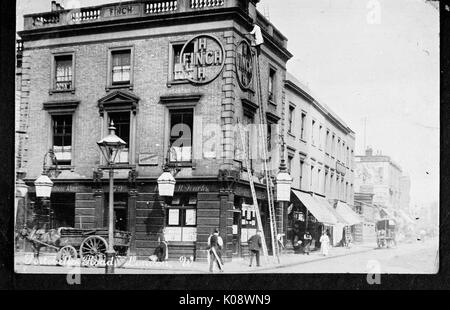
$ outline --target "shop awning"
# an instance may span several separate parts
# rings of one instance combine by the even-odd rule
[[[354,211],[345,203],[338,201],[337,203],[336,210],[339,215],[343,218],[344,218],[347,223],[351,226],[363,222],[363,221],[359,215]]]
[[[313,198],[320,204],[330,212],[335,218],[338,224],[339,223],[340,223],[346,226],[349,225],[350,225],[334,208],[328,201],[328,200],[320,196],[314,196]]]
[[[292,190],[296,196],[305,206],[319,222],[330,225],[334,225],[337,223],[337,219],[335,217],[326,206],[321,203],[310,194],[302,192],[298,190]]]

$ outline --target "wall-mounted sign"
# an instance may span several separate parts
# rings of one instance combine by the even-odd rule
[[[250,45],[246,40],[242,40],[237,46],[236,51],[236,70],[239,84],[242,89],[247,89],[251,86],[253,74],[253,61],[251,49]]]
[[[130,4],[126,5],[121,5],[106,7],[102,8],[102,17],[105,18],[110,18],[115,17],[113,18],[122,17],[127,17],[132,16],[139,15],[140,11],[140,7],[139,4]]]
[[[140,153],[139,156],[138,161],[139,165],[158,165],[158,156],[157,154],[147,153]]]
[[[224,66],[224,49],[219,39],[211,35],[202,34],[195,37],[188,41],[182,48],[180,60],[182,67],[192,72],[186,75],[189,81],[196,84],[205,84],[214,80],[221,72]]]

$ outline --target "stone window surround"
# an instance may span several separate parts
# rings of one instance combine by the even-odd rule
[[[197,145],[203,143],[202,138],[196,139],[197,128],[198,124],[196,120],[198,114],[197,109],[197,105],[203,95],[196,93],[194,94],[181,94],[162,96],[160,98],[160,104],[165,105],[164,114],[164,129],[163,152],[163,162],[165,163],[169,146],[170,132],[170,111],[178,109],[193,109],[192,148],[191,162],[187,163],[181,163],[176,166],[185,167],[190,167],[195,170],[195,159],[202,155],[197,153],[198,151],[203,149]],[[200,128],[200,132],[203,130]],[[171,163],[172,165],[175,163]]]
[[[129,160],[127,165],[134,166],[136,163],[136,148],[137,118],[137,111],[139,98],[133,94],[117,90],[100,99],[98,102],[99,111],[101,120],[100,125],[100,132],[102,133],[100,138],[106,136],[109,132],[108,128],[109,124],[108,120],[109,120],[108,112],[130,112],[130,135],[129,140],[130,142],[128,147],[129,153]],[[120,102],[108,103],[108,99],[110,99],[116,96],[122,96],[130,97],[129,98]],[[100,158],[100,162],[102,165],[106,164],[105,160],[101,154],[99,154]],[[121,162],[120,165],[124,165]]]
[[[48,101],[43,103],[43,109],[47,111],[50,118],[50,124],[48,127],[49,137],[47,142],[48,148],[46,149],[52,149],[53,145],[53,121],[52,117],[55,115],[72,115],[72,129],[71,164],[58,166],[59,169],[66,170],[74,170],[75,154],[76,154],[75,149],[76,122],[74,120],[74,115],[78,106],[80,102],[79,100],[59,100],[57,101]]]

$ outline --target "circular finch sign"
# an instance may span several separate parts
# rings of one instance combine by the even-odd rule
[[[219,39],[211,35],[202,34],[195,37],[188,41],[182,48],[180,60],[187,80],[196,84],[205,84],[214,80],[221,72],[224,66],[224,49]]]
[[[253,60],[251,50],[251,48],[249,44],[246,40],[242,40],[237,46],[236,53],[236,70],[239,84],[243,89],[247,89],[251,86],[253,73]]]

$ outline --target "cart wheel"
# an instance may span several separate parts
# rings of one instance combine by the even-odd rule
[[[83,265],[87,265],[89,267],[96,267],[100,265],[105,262],[107,246],[107,241],[103,237],[97,236],[90,236],[83,240],[80,246],[80,255],[81,261]]]
[[[69,245],[66,245],[61,248],[58,252],[56,260],[58,265],[62,266],[66,265],[70,265],[74,263],[77,258],[78,255],[76,250],[73,246]]]

